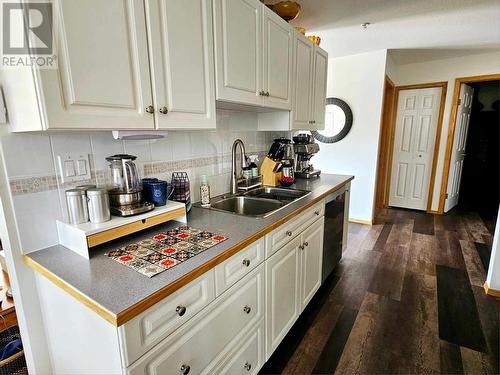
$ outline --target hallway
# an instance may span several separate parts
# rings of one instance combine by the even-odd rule
[[[385,374],[389,373],[410,374],[499,374],[499,301],[485,295],[482,285],[485,281],[492,235],[476,213],[453,211],[445,216],[434,216],[419,212],[399,209],[382,210],[373,227],[354,224],[349,225],[349,242],[341,263],[323,286],[262,370],[260,374]]]

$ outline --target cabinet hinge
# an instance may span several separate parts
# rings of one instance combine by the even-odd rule
[[[462,101],[462,100],[460,97],[458,100],[458,105],[461,105]]]

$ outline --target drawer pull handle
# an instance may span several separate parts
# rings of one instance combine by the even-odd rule
[[[244,305],[243,311],[247,314],[249,314],[251,311],[251,306],[250,308],[247,304],[245,307]]]
[[[183,316],[186,312],[186,307],[182,306],[177,306],[176,311],[179,316]]]
[[[181,374],[185,375],[189,374],[190,370],[190,366],[188,365],[182,365],[180,369]]]
[[[244,369],[247,371],[250,371],[252,367],[250,363],[248,362],[247,361],[244,365]]]
[[[292,232],[290,231],[286,231],[286,235],[290,237],[292,236]]]
[[[244,259],[242,263],[243,263],[244,266],[249,267],[251,262],[250,261],[249,259]]]
[[[304,242],[304,246],[306,247],[310,244],[307,242],[308,241]]]
[[[316,216],[319,216],[320,215],[320,211],[318,210],[314,212]]]

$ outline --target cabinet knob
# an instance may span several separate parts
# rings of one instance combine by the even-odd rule
[[[160,106],[159,112],[163,114],[167,114],[168,112],[168,110],[166,106],[162,106],[161,108]]]
[[[249,259],[244,259],[242,263],[243,263],[244,266],[249,267],[251,262],[250,261]]]
[[[265,92],[263,91],[259,91],[259,93],[257,93],[261,96],[264,96],[265,94]]]
[[[314,120],[312,120],[312,123],[315,124],[317,122]]]
[[[286,231],[286,235],[290,237],[292,236],[292,232],[290,231]]]
[[[183,364],[180,368],[180,370],[181,374],[185,375],[189,374],[190,370],[190,366],[189,365],[185,365]]]
[[[320,214],[320,210],[319,212],[318,210],[313,213],[317,216],[321,215]]]
[[[306,247],[310,244],[307,242],[308,241],[304,242],[304,246]]]
[[[182,306],[177,306],[176,311],[179,316],[183,316],[186,312],[186,307]]]
[[[248,362],[247,361],[244,365],[244,369],[247,371],[250,371],[252,367],[250,363]]]
[[[249,314],[251,311],[251,307],[250,307],[247,305],[245,305],[243,309],[243,311],[247,314]]]
[[[305,246],[304,248],[304,245],[299,245],[299,249],[302,250],[304,250]]]
[[[267,91],[265,94],[266,97],[269,97],[270,95],[271,94]]]
[[[154,113],[154,107],[151,105],[150,105],[146,107],[145,110],[146,112],[151,114]]]

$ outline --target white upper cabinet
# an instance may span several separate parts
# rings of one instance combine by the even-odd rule
[[[295,33],[295,55],[294,82],[295,86],[292,120],[292,130],[319,130],[324,129],[325,118],[326,94],[328,56],[326,52],[319,47],[312,44],[309,40],[299,33]]]
[[[41,89],[41,129],[104,129],[125,128],[154,129],[153,115],[145,111],[146,107],[152,105],[151,86],[148,62],[148,52],[143,2],[130,0],[88,0],[84,1],[72,0],[54,2],[58,9],[60,17],[56,27],[58,70],[39,70],[36,78]]]
[[[296,34],[295,43],[295,61],[294,78],[295,82],[293,115],[293,129],[309,129],[311,125],[312,82],[313,78],[314,50],[314,46],[308,39],[299,34]]]
[[[315,46],[314,51],[314,67],[312,105],[312,122],[313,120],[312,129],[324,129],[325,125],[326,92],[327,77],[328,57],[327,53],[319,47]]]
[[[292,75],[293,53],[293,45],[294,33],[292,28],[280,17],[267,7],[263,7],[264,10],[263,15],[263,78],[262,91],[264,91],[263,100],[264,106],[287,110],[291,110],[292,104]]]
[[[152,75],[152,83],[155,106],[155,116],[157,128],[178,128],[182,129],[193,128],[215,128],[216,115],[215,106],[212,19],[212,8],[210,0],[152,0],[147,2],[146,15],[150,45],[150,60]]]
[[[257,0],[214,0],[214,22],[215,38],[216,92],[217,100],[253,105],[262,105],[261,91],[262,73],[262,10],[263,5]]]

